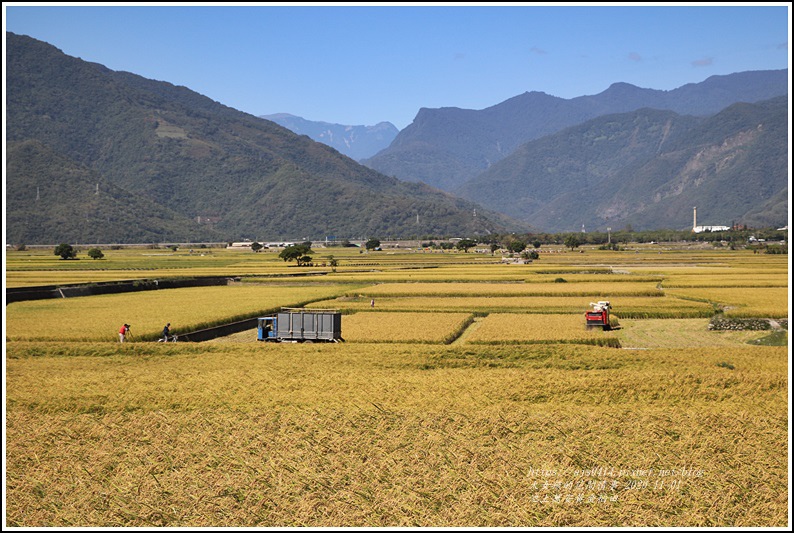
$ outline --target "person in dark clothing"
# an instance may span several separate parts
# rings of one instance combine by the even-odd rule
[[[163,336],[163,342],[168,342],[169,338],[170,330],[170,323],[167,323],[163,330],[162,334]]]

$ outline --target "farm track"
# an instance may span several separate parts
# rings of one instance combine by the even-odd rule
[[[469,336],[481,326],[481,320],[486,317],[481,317],[477,316],[479,317],[474,317],[472,323],[465,329],[461,332],[462,333],[449,344],[454,345],[458,345],[466,343],[466,338]]]

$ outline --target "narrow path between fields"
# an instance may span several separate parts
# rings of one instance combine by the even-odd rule
[[[450,343],[451,345],[464,343],[466,338],[481,325],[480,322],[486,317],[480,317],[478,316],[473,318],[473,322],[454,340]]]

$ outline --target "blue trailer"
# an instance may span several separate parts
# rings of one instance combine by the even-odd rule
[[[270,316],[258,318],[258,340],[268,342],[337,342],[344,341],[341,335],[341,313],[337,310],[312,310],[284,308],[279,312]]]

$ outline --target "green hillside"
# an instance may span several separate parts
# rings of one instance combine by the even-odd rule
[[[475,110],[448,107],[432,109],[421,108],[412,123],[401,131],[389,147],[363,162],[376,170],[403,180],[423,182],[452,192],[509,155],[521,145],[604,115],[630,112],[645,108],[673,111],[681,115],[704,116],[712,115],[737,102],[758,102],[788,93],[788,70],[743,71],[723,76],[711,76],[702,82],[689,84],[669,91],[640,88],[627,83],[615,83],[599,94],[565,99],[535,91],[523,93],[485,109]]]
[[[35,139],[7,145],[7,174],[15,178],[6,181],[6,234],[8,242],[28,244],[66,242],[93,243],[124,243],[157,242],[167,235],[178,241],[219,241],[221,236],[205,225],[200,225],[176,212],[110,183],[99,173],[57,154]]]
[[[631,226],[636,229],[672,228],[681,229],[691,227],[693,207],[698,206],[699,221],[705,225],[729,225],[735,222],[756,226],[786,225],[788,173],[788,100],[785,96],[754,104],[736,104],[711,117],[699,118],[678,115],[672,112],[644,109],[635,112],[601,117],[526,144],[457,191],[463,197],[476,200],[487,207],[495,208],[547,231],[576,231],[583,225],[590,230]]]
[[[38,147],[16,152],[7,165],[7,186],[21,202],[9,202],[6,219],[9,234],[30,243],[51,243],[92,237],[111,242],[221,238],[225,240],[284,238],[354,237],[389,234],[393,237],[472,234],[524,229],[524,225],[427,186],[402,182],[363,166],[324,145],[270,122],[225,106],[188,89],[107,68],[67,56],[49,44],[7,32],[7,145]],[[35,164],[46,167],[46,175],[59,177],[70,194],[58,197],[41,194],[34,208],[26,204],[42,175],[27,170]],[[107,222],[103,228],[93,228],[90,216],[61,216],[73,202]],[[87,187],[92,194],[100,182],[100,193],[88,200],[81,196]],[[118,222],[108,223],[104,213],[118,213]],[[59,166],[73,170],[59,174]],[[212,220],[212,228],[198,222]]]

